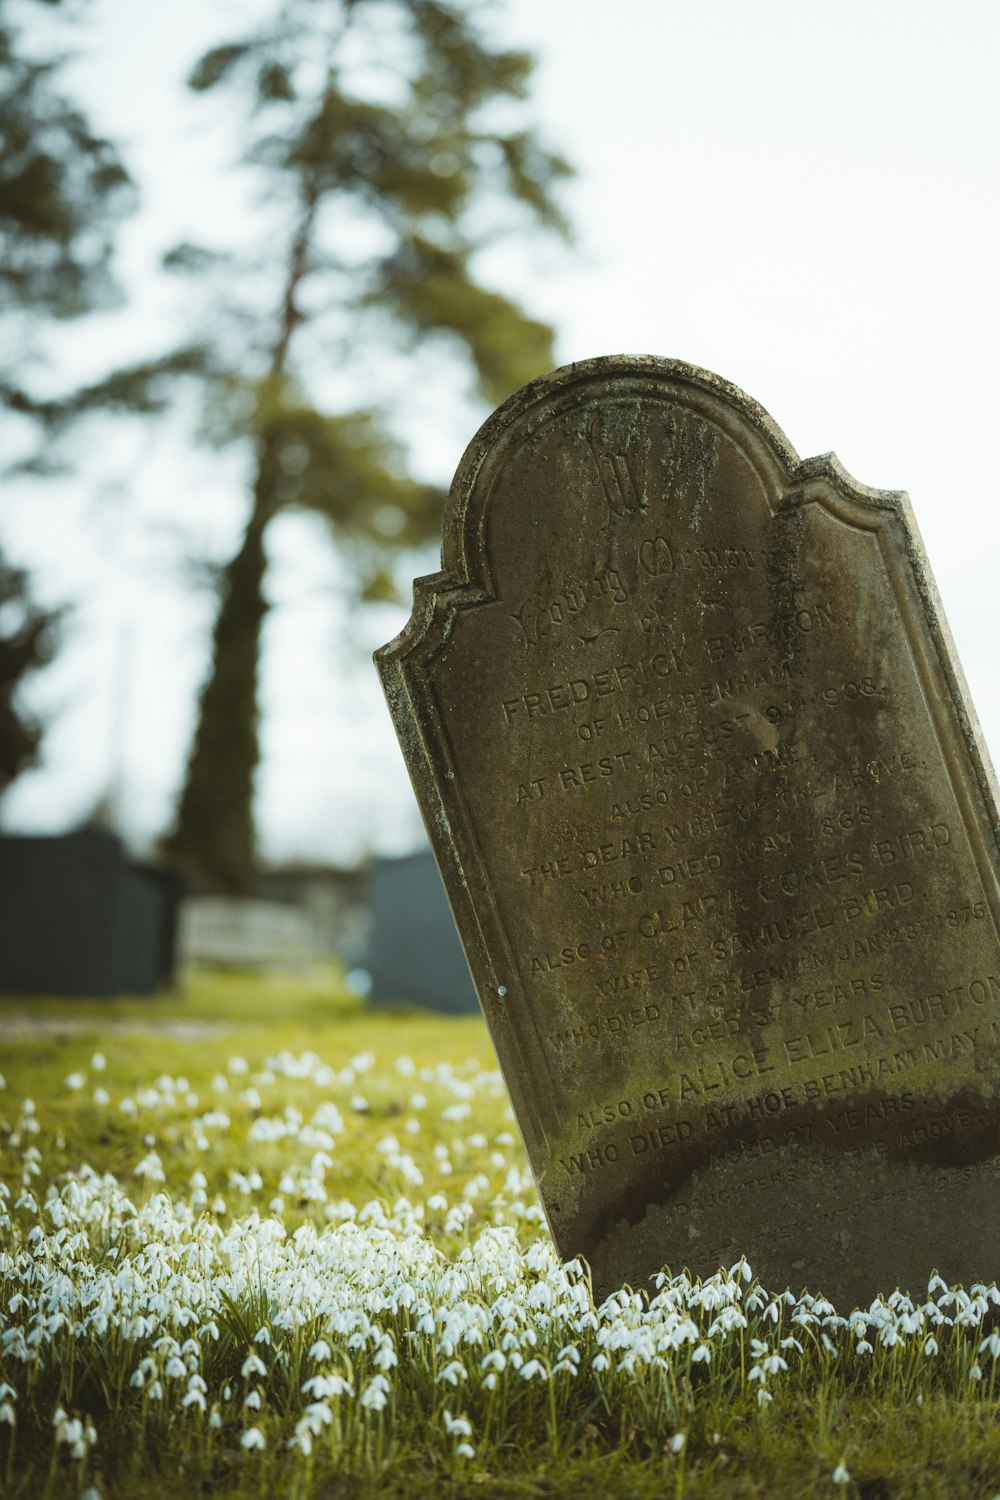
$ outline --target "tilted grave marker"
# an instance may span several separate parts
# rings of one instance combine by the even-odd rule
[[[993,1279],[1000,1268],[998,824],[991,772],[905,495],[861,487],[829,456],[800,462],[767,413],[727,382],[685,364],[616,357],[571,366],[518,392],[488,420],[461,462],[445,518],[442,573],[417,581],[411,623],[376,659],[559,1251],[591,1262],[597,1292],[644,1281],[661,1266],[707,1274],[745,1254],[767,1286],[810,1286],[848,1304],[902,1286],[921,1293],[934,1267],[951,1280]]]

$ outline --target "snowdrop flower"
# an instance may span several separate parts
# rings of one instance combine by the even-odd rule
[[[441,1370],[437,1377],[437,1383],[447,1382],[456,1387],[459,1382],[467,1379],[467,1371],[464,1365],[458,1360],[453,1360]]]
[[[472,1437],[473,1429],[467,1418],[462,1415],[454,1418],[449,1409],[445,1408],[443,1414],[443,1422],[447,1433],[451,1436]]]
[[[67,1076],[64,1082],[66,1087],[72,1091],[78,1091],[82,1089],[86,1083],[86,1079],[84,1074],[80,1072],[74,1072]]]
[[[362,1393],[360,1399],[361,1406],[366,1409],[376,1411],[382,1411],[387,1403],[388,1394],[390,1390],[389,1382],[384,1375],[379,1374],[374,1376]]]
[[[262,1397],[260,1391],[256,1388],[249,1391],[245,1397],[243,1403],[244,1408],[254,1410],[260,1410],[262,1405]]]
[[[832,1482],[836,1484],[847,1484],[851,1482],[851,1475],[845,1464],[842,1461],[834,1470],[832,1476]]]
[[[253,1375],[259,1375],[266,1376],[267,1372],[267,1367],[255,1352],[251,1352],[244,1361],[241,1367],[241,1374],[244,1379],[248,1378]]]
[[[155,1151],[151,1151],[135,1167],[134,1172],[137,1177],[144,1177],[154,1183],[164,1183],[166,1179],[159,1156]]]
[[[670,1449],[673,1454],[679,1454],[684,1448],[686,1441],[686,1434],[682,1432],[676,1432],[672,1437],[670,1441]]]
[[[455,1451],[456,1456],[472,1460],[475,1456],[475,1449],[467,1443],[463,1442],[456,1446]]]
[[[241,1447],[248,1451],[256,1451],[263,1450],[267,1444],[263,1434],[257,1426],[251,1426],[243,1431],[240,1440]]]

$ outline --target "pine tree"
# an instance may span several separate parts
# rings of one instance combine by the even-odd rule
[[[42,609],[31,600],[26,572],[9,565],[0,551],[0,800],[17,775],[37,763],[43,727],[17,700],[24,677],[49,663],[55,651],[60,612]]]
[[[0,414],[47,434],[93,403],[94,392],[71,391],[61,398],[39,397],[29,386],[30,356],[37,351],[40,324],[77,317],[111,300],[115,291],[110,265],[114,227],[129,201],[129,179],[112,145],[94,133],[82,112],[59,88],[58,62],[32,57],[22,35],[36,13],[55,6],[2,0],[0,7],[0,330]],[[19,701],[23,678],[50,661],[55,648],[60,611],[45,610],[30,600],[28,575],[0,554],[0,797],[21,772],[37,762],[43,727]]]
[[[495,402],[551,365],[551,329],[478,280],[475,255],[515,218],[565,234],[566,227],[552,193],[567,164],[546,150],[519,118],[531,71],[530,57],[491,45],[479,23],[480,6],[439,0],[290,0],[263,31],[212,49],[196,66],[189,81],[196,92],[242,86],[246,111],[247,163],[268,180],[277,221],[266,264],[182,245],[167,260],[172,268],[219,278],[219,306],[228,301],[247,337],[221,337],[212,347],[210,424],[219,437],[243,441],[253,453],[251,492],[243,541],[222,576],[212,655],[174,828],[164,848],[198,885],[237,892],[252,889],[255,869],[253,786],[258,757],[258,656],[265,613],[266,531],[277,515],[293,507],[321,513],[355,574],[362,599],[384,598],[392,585],[392,551],[424,541],[438,532],[443,494],[415,477],[383,404],[324,390],[321,350],[400,349],[417,358],[433,345],[459,355],[484,399]]]

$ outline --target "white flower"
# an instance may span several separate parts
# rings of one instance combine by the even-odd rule
[[[65,1078],[65,1086],[72,1091],[79,1091],[84,1087],[86,1080],[85,1075],[80,1072],[73,1072]]]
[[[474,1433],[471,1424],[464,1415],[453,1417],[449,1409],[445,1408],[443,1414],[443,1420],[445,1429],[449,1436],[471,1437]]]
[[[374,1376],[362,1393],[360,1399],[360,1404],[366,1409],[377,1411],[383,1410],[387,1403],[388,1394],[390,1389],[389,1383],[385,1376],[379,1374]]]
[[[472,1460],[475,1456],[475,1449],[467,1443],[464,1442],[457,1445],[454,1451],[456,1456]]]
[[[832,1476],[832,1482],[836,1484],[847,1484],[851,1482],[851,1474],[842,1461],[834,1470]]]
[[[263,1434],[257,1426],[251,1426],[242,1433],[240,1440],[241,1447],[248,1451],[261,1450],[265,1448],[266,1442]]]
[[[670,1441],[670,1449],[672,1453],[679,1454],[684,1448],[686,1441],[686,1434],[682,1432],[676,1432],[672,1437]]]
[[[245,1379],[253,1375],[261,1375],[266,1376],[267,1372],[267,1367],[255,1352],[251,1352],[244,1361],[241,1367],[241,1375]]]

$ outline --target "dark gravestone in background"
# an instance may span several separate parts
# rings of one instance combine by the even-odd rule
[[[997,815],[992,778],[905,496],[864,489],[831,457],[801,461],[761,407],[719,378],[678,362],[621,358],[574,365],[517,393],[481,430],[457,472],[445,518],[442,573],[417,582],[411,623],[377,662],[559,1250],[590,1259],[598,1294],[667,1267],[709,1273],[745,1254],[768,1286],[809,1286],[849,1305],[900,1285],[920,1294],[935,1266],[950,1280],[994,1279],[1000,1269],[1000,970]]]
[[[447,1013],[470,1013],[479,1009],[476,994],[432,852],[425,850],[400,858],[375,860],[370,877],[371,930],[366,964],[372,979],[371,999],[376,1003],[412,1002]]]
[[[69,996],[103,996],[152,993],[173,980],[178,884],[173,874],[157,867],[129,861],[116,837],[99,829],[88,829],[62,837],[0,837],[0,992],[10,994],[45,994]]]

